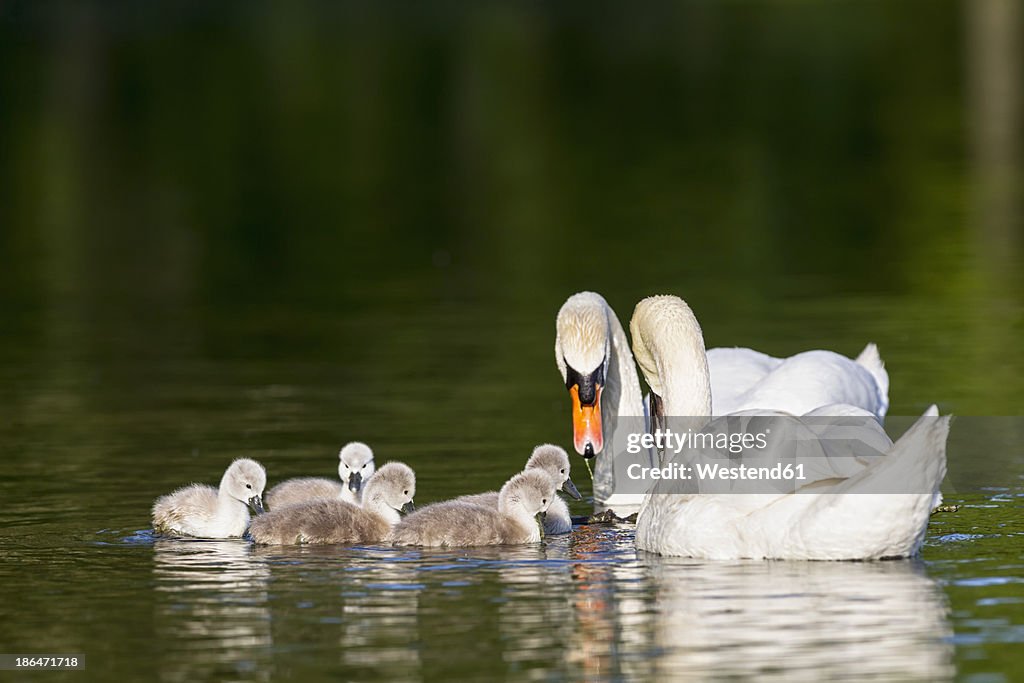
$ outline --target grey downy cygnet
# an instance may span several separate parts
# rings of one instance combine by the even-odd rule
[[[266,474],[263,466],[254,460],[242,458],[234,460],[224,473],[218,488],[201,484],[193,484],[179,489],[156,500],[152,509],[153,528],[158,532],[209,538],[241,537],[250,523],[250,506],[257,514],[263,511],[262,495],[266,482]]]
[[[406,464],[389,461],[371,476],[364,487],[362,506],[334,498],[321,498],[271,510],[255,519],[250,527],[250,537],[258,544],[284,545],[293,544],[327,544],[380,543],[400,518],[399,510],[412,511],[415,492],[415,473]]]
[[[570,478],[570,460],[566,451],[557,445],[543,444],[535,447],[523,470],[537,469],[547,473],[554,481],[556,488],[566,492],[576,500],[580,500],[581,496]],[[545,534],[555,535],[569,533],[572,528],[572,521],[568,506],[562,498],[556,495],[550,504],[543,520]],[[497,508],[499,493],[493,491],[457,497],[455,501],[471,503]]]
[[[537,517],[546,511],[555,495],[555,485],[550,476],[536,468],[514,475],[500,490],[497,508],[454,500],[432,504],[404,518],[395,527],[387,539],[395,545],[449,547],[536,543],[542,539]]]
[[[347,444],[340,450],[338,469],[340,481],[325,478],[307,477],[289,479],[271,488],[265,497],[267,508],[272,511],[293,504],[306,502],[319,498],[333,498],[358,505],[361,504],[361,493],[364,483],[375,471],[373,451],[363,442],[352,442]]]

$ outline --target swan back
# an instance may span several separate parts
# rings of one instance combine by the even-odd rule
[[[339,481],[325,478],[307,477],[300,477],[286,480],[274,486],[266,493],[266,504],[269,510],[273,510],[288,506],[313,500],[319,498],[334,498],[355,503],[354,497],[346,499],[344,494],[348,489]]]
[[[524,469],[544,472],[554,483],[556,487],[560,487],[578,499],[582,498],[569,477],[570,465],[569,457],[565,450],[552,444],[543,444],[535,448]],[[543,519],[544,533],[555,535],[569,533],[572,528],[572,521],[568,505],[557,495],[553,495]],[[453,501],[478,505],[498,510],[499,493],[495,491],[481,493],[461,496]]]
[[[497,495],[497,507],[467,501],[470,497],[486,504],[494,494],[482,494],[428,505],[402,519],[391,532],[389,539],[394,545],[449,547],[529,543],[541,541],[541,534],[534,517],[547,509],[555,494],[555,484],[545,472],[535,469],[522,472],[512,477]]]
[[[385,517],[348,502],[333,498],[321,498],[271,510],[253,520],[248,533],[255,543],[269,545],[379,543],[386,537],[392,525]]]
[[[541,538],[536,523],[526,524],[499,512],[495,508],[455,500],[429,505],[403,518],[391,531],[388,541],[397,546],[460,547],[521,544],[539,542]]]
[[[261,544],[321,544],[376,543],[382,542],[399,518],[398,510],[411,504],[415,493],[415,473],[404,463],[389,462],[375,472],[366,485],[363,507],[335,498],[322,498],[275,509],[254,520],[250,528],[250,534],[254,541]]]

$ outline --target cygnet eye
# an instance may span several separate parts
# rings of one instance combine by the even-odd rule
[[[560,473],[563,474],[565,473],[565,469],[564,468],[560,470]]]
[[[364,464],[361,468],[361,469],[365,469],[368,463],[366,464]]]
[[[542,499],[542,504],[546,504],[547,503],[547,499],[545,498],[546,499]]]
[[[345,468],[345,469],[349,469],[349,467],[347,463],[343,463],[343,464]]]
[[[407,490],[406,489],[403,493],[404,495],[408,495],[409,491]]]
[[[250,484],[246,484],[246,488],[251,490],[252,489],[252,485]]]

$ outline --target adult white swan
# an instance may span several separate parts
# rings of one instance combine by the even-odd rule
[[[636,423],[647,414],[628,338],[618,318],[603,297],[593,292],[582,292],[569,297],[559,311],[556,320],[555,359],[573,402],[573,431],[575,451],[589,459],[601,453],[606,443],[617,443],[616,431],[635,430]],[[810,351],[782,360],[748,349],[713,349],[705,356],[701,339],[701,363],[710,367],[710,395],[723,397],[717,409],[730,413],[742,410],[769,409],[800,415],[829,404],[849,404],[881,418],[888,407],[888,378],[874,344],[870,344],[856,361],[830,351]],[[638,511],[643,495],[616,493],[614,465],[606,458],[597,458],[593,476],[595,505],[599,509],[611,509],[622,515]],[[639,420],[618,420],[622,417],[635,417]]]
[[[637,522],[636,543],[639,549],[670,555],[716,559],[760,558],[838,560],[913,556],[919,551],[946,467],[945,448],[949,417],[940,418],[934,405],[881,457],[858,463],[849,460],[841,464],[853,472],[810,483],[818,493],[688,494],[658,492],[667,489],[660,482],[643,502]],[[659,413],[678,416],[710,416],[712,405],[712,389],[701,330],[691,309],[677,296],[656,296],[639,302],[630,324],[636,359],[650,386]],[[900,493],[876,493],[890,483],[898,481]]]

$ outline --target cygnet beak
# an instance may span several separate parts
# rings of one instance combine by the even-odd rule
[[[572,481],[571,478],[566,478],[561,487],[561,489],[572,497],[576,500],[581,500],[582,497],[577,488]]]
[[[410,513],[414,512],[415,508],[414,502],[411,500],[402,506],[401,511],[406,514],[410,514]]]
[[[350,490],[354,492],[358,492],[361,490],[362,476],[360,472],[357,471],[350,474],[348,482],[348,486]]]
[[[262,514],[265,510],[261,494],[258,494],[248,499],[248,504],[251,509],[257,514]]]

